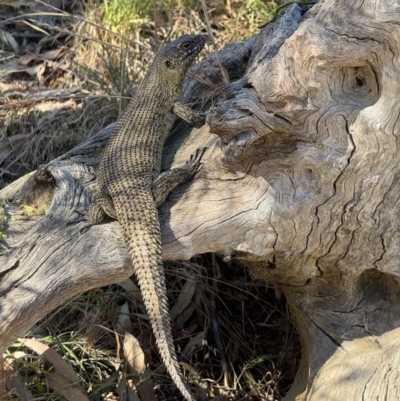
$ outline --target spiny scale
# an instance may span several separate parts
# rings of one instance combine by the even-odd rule
[[[171,189],[180,183],[189,179],[198,171],[204,150],[200,149],[181,167],[160,174],[162,151],[165,140],[178,116],[196,124],[204,123],[204,115],[187,107],[180,102],[182,84],[186,73],[197,55],[204,48],[205,38],[201,35],[185,35],[166,45],[160,50],[142,82],[135,97],[121,117],[102,156],[97,174],[97,191],[93,198],[88,217],[89,224],[101,223],[106,213],[110,217],[118,220],[133,263],[134,272],[138,280],[160,354],[171,377],[187,401],[194,401],[179,366],[172,338],[161,251],[161,236],[157,208],[165,199]]]

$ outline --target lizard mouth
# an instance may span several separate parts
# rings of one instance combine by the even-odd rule
[[[186,63],[191,62],[201,51],[204,47],[205,43],[205,38],[204,36],[200,36],[197,44],[192,47],[192,48],[187,50],[185,55],[183,56],[182,61]]]

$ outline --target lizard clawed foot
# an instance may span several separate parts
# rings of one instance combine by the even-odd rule
[[[80,223],[81,222],[86,222],[88,221],[86,215],[77,210],[74,211],[80,215],[81,216],[76,219],[70,221],[66,223],[66,226],[68,226]],[[81,229],[80,227],[79,233],[82,234],[88,229],[90,228],[92,224],[86,223]]]
[[[206,121],[206,113],[202,112],[198,112],[194,113],[191,123],[197,128],[201,127],[201,126],[205,125]]]
[[[87,223],[86,225],[79,230],[80,234],[82,234],[86,232],[92,225],[92,224]]]
[[[195,153],[191,155],[189,159],[186,163],[184,167],[187,171],[191,173],[191,175],[195,175],[201,168],[202,166],[201,159],[207,148],[203,147],[204,148],[198,148]]]
[[[207,147],[197,149],[195,153],[191,155],[183,167],[176,168],[169,170],[165,171],[159,175],[156,179],[153,184],[152,191],[156,206],[159,207],[165,200],[172,189],[179,184],[189,180],[192,177],[199,171],[202,165],[201,163],[201,159]]]
[[[86,221],[86,218],[85,213],[83,213],[76,209],[73,209],[73,211],[77,213],[80,217],[77,218],[73,220],[67,222],[66,225],[67,226],[73,225],[79,223],[83,221]]]

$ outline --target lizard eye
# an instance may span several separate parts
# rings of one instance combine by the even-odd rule
[[[170,69],[173,69],[174,68],[170,60],[166,60],[165,63],[166,67]]]
[[[185,43],[181,46],[185,49],[189,49],[191,47],[191,43]]]

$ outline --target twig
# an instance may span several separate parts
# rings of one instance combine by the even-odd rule
[[[222,65],[217,46],[213,35],[210,21],[205,0],[202,0],[202,6],[207,26],[207,30],[215,52],[215,55],[216,63],[220,70],[224,82],[227,86],[230,82],[229,75],[226,69]]]
[[[224,376],[224,386],[228,388],[228,366],[226,356],[221,337],[220,332],[219,324],[216,313],[216,299],[215,295],[218,290],[218,285],[217,280],[212,280],[212,285],[215,291],[210,292],[211,299],[210,301],[210,305],[211,319],[213,332],[215,339],[220,355],[221,359],[221,363]],[[214,276],[216,276],[216,270],[217,270],[216,266],[218,266],[215,258],[215,254],[212,254],[214,272]]]

